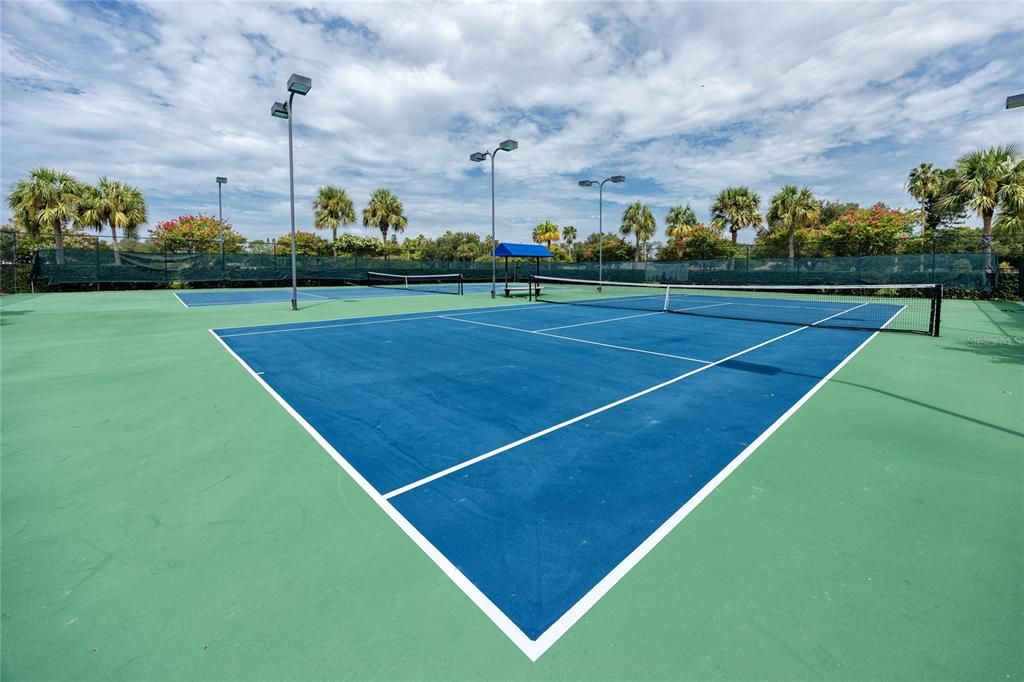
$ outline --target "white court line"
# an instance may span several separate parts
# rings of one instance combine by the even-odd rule
[[[859,305],[857,305],[835,314],[812,323],[807,326],[815,326],[839,316],[868,305],[866,302]],[[886,326],[891,321],[891,317],[890,320],[886,322]]]
[[[803,326],[750,347],[716,361],[707,364],[640,391],[564,421],[482,454],[411,483],[385,494],[384,499],[390,499],[438,479],[456,471],[463,469],[588,418],[616,407],[666,387],[711,368],[808,328],[808,326]]]
[[[489,314],[529,309],[535,311],[558,308],[554,306],[536,304],[526,304],[524,305],[515,305],[485,310],[475,310],[471,309],[465,312],[453,311],[444,311],[440,313],[432,314],[396,317],[382,320],[365,320],[365,318],[354,318],[359,322],[340,322],[336,324],[317,324],[313,321],[312,326],[302,327],[292,327],[280,329],[266,329],[255,331],[221,335],[220,338],[314,330],[345,327],[429,319],[436,319],[447,316],[454,318],[464,316]],[[268,327],[279,326],[273,324],[259,326]]]
[[[305,291],[299,290],[296,295],[301,295],[308,296],[321,299],[333,299],[329,296],[324,296],[315,294]],[[342,300],[340,299],[334,299],[337,300]]]
[[[718,307],[730,305],[736,305],[730,301],[725,303],[707,304],[708,305],[695,306],[679,309],[669,309],[669,312],[676,312],[674,313],[684,312],[688,311],[714,307]]]
[[[693,496],[571,607],[532,643],[542,653],[548,649],[578,621],[662,540],[677,526],[799,409],[878,335],[877,330],[866,339],[743,450]],[[883,330],[901,312],[902,308],[882,325]]]
[[[350,300],[355,301],[369,300],[380,298],[400,297],[409,294],[408,290],[402,290],[398,292],[389,294],[357,295],[361,292],[374,291],[383,291],[382,289],[354,286],[345,288],[353,290],[343,297],[337,298],[330,296],[313,296],[319,298],[342,301]],[[266,305],[287,303],[291,298],[276,300],[241,301],[196,303],[185,306],[189,308],[246,305]],[[207,294],[211,297],[225,296],[230,295],[213,290],[207,291],[196,291],[196,293]],[[245,289],[238,293],[255,293],[260,290]],[[305,291],[299,290],[299,294],[312,295]],[[413,292],[417,293],[431,293],[429,292]],[[280,291],[276,288],[271,291]],[[284,293],[291,293],[286,290]]]
[[[648,553],[759,446],[823,385],[879,333],[875,332],[743,451],[704,487],[553,624],[536,640],[531,639],[512,621],[402,515],[313,427],[211,329],[210,333],[246,370],[367,494],[484,613],[531,661],[536,661]],[[763,345],[808,328],[803,327],[767,341]],[[883,327],[889,324],[901,311],[897,311]]]
[[[482,322],[441,315],[439,318],[482,326],[508,330],[575,342],[620,350],[700,363],[710,363],[711,361],[696,358],[629,347],[582,339],[515,327]]]
[[[430,559],[466,594],[531,661],[536,661],[543,653],[526,634],[480,590],[391,504],[310,424],[214,332],[210,329],[212,335],[242,366],[329,455]]]
[[[545,328],[537,330],[532,330],[539,333],[591,325],[600,324],[641,317],[659,314],[664,311],[655,311],[606,319],[567,325]]]
[[[492,450],[396,489],[384,495],[384,499],[390,499],[452,473],[468,467],[563,428],[673,384],[677,382],[799,332],[867,304],[862,304],[810,324],[803,326],[682,374],[643,390],[559,423]],[[459,321],[490,326],[500,326],[466,320]],[[502,327],[511,330],[532,332],[512,327]]]
[[[185,308],[188,309],[189,307],[180,297],[177,292],[172,292],[172,293]]]
[[[439,315],[422,316],[408,317],[379,320],[366,320],[358,322],[353,322],[333,324],[317,325],[305,327],[295,327],[280,329],[263,330],[248,332],[242,332],[230,334],[223,334],[218,338],[228,338],[244,336],[259,335],[326,329],[359,326],[391,323],[422,319],[436,319]]]

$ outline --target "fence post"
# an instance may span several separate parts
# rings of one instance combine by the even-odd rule
[[[18,271],[17,248],[17,229],[12,231],[13,245],[13,249],[12,260],[14,272],[13,283],[13,293],[18,294]]]
[[[95,276],[97,291],[101,290],[100,289],[100,264],[99,241],[99,236],[96,236],[94,245],[95,251]]]

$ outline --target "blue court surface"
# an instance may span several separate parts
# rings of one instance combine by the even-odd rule
[[[261,289],[225,289],[175,292],[175,296],[188,308],[233,305],[272,303],[289,303],[291,299],[291,288],[278,287]],[[392,288],[384,287],[347,286],[298,288],[298,301],[308,303],[326,300],[344,300],[355,301],[364,299],[397,296],[409,296],[438,295],[437,291]],[[464,284],[465,293],[489,292],[492,288],[490,283]]]
[[[520,306],[218,330],[214,334],[461,588],[532,659],[539,657],[831,374],[873,336],[868,332],[544,303]],[[821,318],[845,314],[839,307]]]

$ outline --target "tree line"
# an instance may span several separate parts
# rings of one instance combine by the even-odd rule
[[[763,205],[758,193],[742,185],[722,189],[709,205],[709,221],[701,222],[690,204],[672,206],[663,217],[665,242],[655,241],[659,226],[650,207],[639,200],[627,206],[616,229],[607,234],[591,234],[580,242],[577,227],[544,220],[533,229],[532,240],[547,245],[557,260],[596,260],[599,253],[607,260],[645,259],[674,260],[731,258],[739,254],[738,234],[753,227],[756,239],[747,252],[755,257],[835,256],[979,249],[991,255],[995,243],[1004,251],[1021,249],[1024,232],[1024,158],[1018,146],[1006,145],[973,150],[959,157],[949,169],[922,163],[908,172],[906,190],[920,206],[914,210],[895,209],[879,204],[865,208],[856,204],[821,200],[807,186],[784,185]],[[26,246],[41,248],[52,242],[62,264],[66,228],[71,248],[82,248],[84,233],[77,229],[110,230],[116,263],[120,264],[118,236],[137,241],[140,226],[147,221],[146,201],[137,187],[104,177],[95,184],[83,183],[68,173],[47,168],[35,168],[12,186],[8,198],[15,229],[29,236]],[[399,196],[385,186],[374,190],[360,214],[344,188],[328,185],[320,187],[312,204],[314,229],[330,230],[330,240],[300,229],[296,235],[297,250],[302,255],[387,257],[436,260],[490,259],[491,241],[472,232],[450,230],[433,240],[422,235],[397,241],[409,224]],[[212,216],[187,215],[157,224],[150,232],[150,246],[133,241],[132,248],[205,251],[220,247],[221,222]],[[223,225],[224,252],[277,253],[290,252],[290,233],[275,240],[246,240],[226,220]],[[338,229],[354,224],[359,217],[363,227],[380,232],[380,240],[345,232],[339,237]],[[971,212],[982,218],[979,231],[961,226]]]
[[[974,250],[968,242],[975,231],[960,226],[971,211],[982,219],[982,228],[976,231],[981,251],[991,255],[996,236],[1009,248],[1019,250],[1024,232],[1024,158],[1016,145],[1009,145],[973,150],[959,157],[951,168],[943,169],[924,162],[909,172],[905,189],[918,202],[921,209],[910,211],[889,208],[880,202],[866,209],[856,204],[820,200],[807,186],[785,185],[771,197],[763,213],[761,197],[747,186],[731,186],[720,191],[709,206],[710,221],[702,224],[690,204],[671,206],[664,218],[665,243],[653,241],[659,227],[650,207],[639,201],[626,206],[616,235],[604,236],[605,258],[621,259],[626,252],[638,260],[654,257],[660,260],[715,259],[731,258],[739,252],[738,233],[753,227],[756,239],[749,252],[760,257],[825,256],[869,255],[949,250],[952,243],[961,249]],[[559,239],[564,239],[565,249],[574,260],[590,260],[594,245],[603,241],[596,235],[584,242],[585,249],[573,248],[578,234],[574,225],[562,229],[551,221],[542,221],[533,231],[534,242],[547,244],[558,258]],[[628,245],[623,238],[633,236],[634,244]],[[941,230],[943,243],[937,244]]]
[[[99,232],[105,227],[110,229],[116,265],[120,265],[118,230],[127,238],[137,238],[139,227],[147,221],[147,205],[142,193],[137,187],[121,181],[101,177],[96,184],[82,182],[69,173],[43,167],[31,168],[27,177],[17,181],[11,188],[8,197],[8,206],[11,210],[14,229],[35,237],[45,232],[52,236],[58,264],[64,262],[64,228],[70,224]]]

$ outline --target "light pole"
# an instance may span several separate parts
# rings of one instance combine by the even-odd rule
[[[311,79],[297,74],[292,74],[289,78],[287,85],[289,96],[287,104],[280,102],[275,102],[272,106],[271,113],[273,117],[288,119],[289,165],[290,196],[291,238],[291,258],[292,292],[291,305],[293,310],[297,310],[296,240],[295,227],[294,174],[293,165],[293,140],[292,125],[293,115],[292,111],[293,99],[296,94],[305,95],[311,90]]]
[[[511,139],[507,139],[499,144],[497,148],[489,152],[478,152],[470,154],[470,160],[474,162],[481,162],[490,156],[491,162],[491,186],[492,220],[491,244],[492,254],[492,288],[491,293],[492,299],[496,297],[496,256],[495,252],[496,248],[495,225],[495,190],[494,167],[494,159],[497,152],[502,151],[510,152],[518,148],[518,142]]]
[[[223,267],[224,250],[223,231],[222,199],[222,185],[227,183],[227,178],[222,176],[217,176],[216,181],[218,185],[218,198],[219,220],[219,230],[220,252]]]
[[[577,183],[582,187],[589,187],[595,185],[599,185],[599,276],[598,278],[599,282],[603,282],[603,186],[606,182],[621,183],[625,181],[625,176],[619,175],[615,175],[602,180],[581,180]]]

